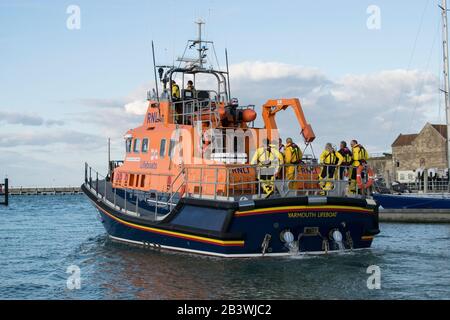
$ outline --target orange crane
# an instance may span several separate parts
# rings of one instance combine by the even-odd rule
[[[311,125],[307,122],[300,102],[296,97],[292,99],[278,99],[268,100],[263,106],[262,116],[266,128],[268,132],[268,138],[272,140],[272,136],[271,136],[273,132],[278,132],[278,128],[275,119],[276,114],[280,111],[285,110],[289,107],[293,108],[301,128],[301,133],[304,138],[305,143],[308,144],[314,141],[315,135]]]

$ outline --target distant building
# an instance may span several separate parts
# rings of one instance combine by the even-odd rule
[[[379,178],[381,177],[385,179],[387,184],[389,184],[393,181],[394,171],[394,164],[392,160],[392,154],[386,153],[382,154],[384,155],[374,155],[370,156],[369,163],[369,164],[372,168],[374,171],[375,175]]]
[[[369,161],[371,165],[375,170],[377,174],[381,175],[389,182],[396,181],[408,183],[416,181],[419,174],[423,173],[424,169],[428,170],[430,174],[441,176],[446,175],[447,163],[447,153],[446,149],[447,133],[447,129],[445,125],[440,125],[427,123],[419,133],[415,134],[400,134],[391,145],[392,149],[392,155],[385,154],[383,157],[374,157]]]

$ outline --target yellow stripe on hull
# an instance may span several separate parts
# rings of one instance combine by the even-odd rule
[[[273,211],[274,213],[279,211],[281,212],[285,211],[306,210],[350,210],[360,212],[369,213],[373,213],[373,209],[345,206],[334,205],[324,206],[303,206],[288,206],[280,207],[264,208],[245,211],[238,211],[234,214],[237,216],[242,215],[264,213]]]
[[[225,246],[244,246],[244,241],[238,241],[240,240],[232,241],[226,241],[209,238],[192,235],[171,231],[144,226],[128,222],[121,219],[110,214],[98,206],[96,207],[111,218],[125,225],[138,229],[166,235],[171,236],[197,241],[215,244]]]

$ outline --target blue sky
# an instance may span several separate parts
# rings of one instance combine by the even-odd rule
[[[158,62],[169,64],[182,53],[186,40],[195,36],[196,28],[193,21],[201,16],[206,22],[206,37],[214,41],[223,65],[223,48],[228,47],[232,69],[232,89],[245,102],[259,105],[265,100],[288,93],[301,99],[318,136],[317,150],[324,142],[359,136],[375,152],[389,150],[389,145],[399,133],[418,131],[426,121],[443,122],[443,112],[438,90],[440,81],[441,55],[440,13],[437,0],[406,1],[362,0],[332,1],[113,1],[40,1],[0,0],[0,175],[9,174],[13,185],[79,185],[84,160],[104,168],[107,136],[112,137],[114,158],[122,158],[122,135],[129,127],[138,126],[142,117],[125,111],[124,105],[145,99],[145,91],[152,80],[151,40],[155,40]],[[79,5],[81,12],[81,30],[67,30],[68,5]],[[369,16],[366,11],[371,4],[381,9],[381,30],[369,30],[365,24]],[[355,125],[352,120],[356,116],[369,118],[370,125]],[[269,65],[281,72],[260,78]],[[283,117],[285,134],[289,133],[288,117]]]

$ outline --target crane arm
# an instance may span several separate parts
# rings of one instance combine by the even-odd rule
[[[275,118],[277,112],[287,109],[289,107],[293,108],[301,128],[301,133],[304,138],[305,143],[309,143],[315,140],[315,135],[311,125],[307,122],[302,108],[299,99],[295,98],[296,99],[278,99],[268,100],[263,106],[263,111],[262,115],[266,130],[268,131],[268,138],[271,139],[271,132],[277,132],[272,130],[278,130]]]

